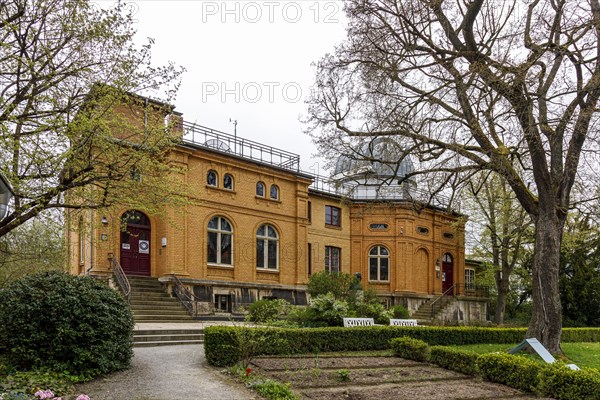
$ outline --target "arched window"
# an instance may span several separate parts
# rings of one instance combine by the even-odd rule
[[[233,236],[233,232],[231,224],[226,218],[218,216],[211,219],[208,224],[207,247],[207,259],[208,263],[228,265],[232,265],[233,257],[232,258],[233,247],[232,240]]]
[[[265,185],[264,183],[259,181],[256,185],[256,196],[263,197],[265,196]]]
[[[449,253],[445,253],[443,256],[443,262],[452,263],[453,261],[452,255]]]
[[[270,269],[278,269],[278,265],[279,257],[278,258],[279,238],[276,230],[273,226],[266,224],[259,226],[256,235],[256,264],[257,268]]]
[[[375,246],[370,250],[369,255],[369,281],[389,281],[389,251],[383,246]]]
[[[210,186],[217,187],[218,180],[218,176],[216,171],[212,170],[209,170],[207,174],[207,185]]]
[[[223,187],[224,189],[233,190],[234,186],[234,183],[233,176],[229,174],[225,174],[223,180]]]
[[[270,190],[270,198],[274,200],[278,200],[279,198],[279,189],[277,185],[271,185]]]

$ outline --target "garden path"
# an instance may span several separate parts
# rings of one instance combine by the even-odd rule
[[[78,385],[77,392],[88,394],[92,400],[161,400],[206,399],[236,400],[257,399],[255,395],[233,380],[228,380],[226,375],[211,367],[205,361],[203,345],[179,345],[177,346],[149,347],[134,348],[134,355],[131,368],[125,371],[118,372],[85,384]]]

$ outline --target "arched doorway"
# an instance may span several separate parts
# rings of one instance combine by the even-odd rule
[[[133,275],[150,276],[150,238],[151,228],[149,218],[140,211],[131,210],[124,213],[121,218],[120,253],[120,263],[126,275]]]
[[[452,288],[453,284],[454,284],[453,279],[453,259],[450,253],[445,253],[443,257],[442,264],[442,291],[448,295],[454,295],[453,291],[445,292]]]

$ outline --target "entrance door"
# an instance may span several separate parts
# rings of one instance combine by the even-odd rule
[[[454,285],[453,278],[453,261],[452,257],[449,253],[445,253],[443,257],[442,268],[442,291],[448,295],[454,295],[453,291],[446,292]]]
[[[150,235],[151,231],[148,217],[139,211],[127,211],[121,218],[125,230],[121,232],[120,249],[120,262],[124,272],[128,275],[133,275],[150,276]]]

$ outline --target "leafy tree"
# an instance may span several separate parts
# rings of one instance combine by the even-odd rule
[[[27,275],[37,272],[49,270],[60,270],[64,267],[63,230],[62,220],[56,215],[42,215],[28,221],[9,233],[0,238],[0,287],[6,286],[8,283]]]
[[[507,300],[511,290],[511,283],[513,271],[522,260],[526,247],[532,242],[531,222],[527,214],[517,201],[505,180],[496,175],[481,175],[474,178],[468,186],[467,195],[473,206],[470,210],[470,223],[478,225],[478,231],[479,241],[474,250],[476,256],[488,262],[488,267],[493,269],[493,281],[496,287],[496,295],[494,311],[494,323],[503,324]]]
[[[565,325],[574,326],[600,326],[600,231],[595,227],[590,226],[584,218],[580,219],[575,218],[568,222],[561,252],[561,262],[560,295]]]
[[[427,174],[424,182],[435,193],[449,185],[456,188],[480,171],[493,171],[505,180],[535,225],[535,244],[532,277],[533,312],[527,335],[538,338],[551,352],[559,353],[562,322],[559,291],[560,244],[574,185],[583,156],[592,158],[597,147],[594,140],[598,100],[600,96],[600,7],[598,0],[536,0],[526,4],[516,0],[499,2],[491,0],[347,0],[344,7],[348,18],[347,40],[318,62],[315,88],[309,99],[309,127],[322,153],[332,160],[339,153],[356,154],[361,144],[383,136],[395,138],[404,148],[396,155],[400,163],[409,153],[419,161],[419,167],[402,179],[415,179],[418,174]]]
[[[0,170],[8,179],[14,188],[14,203],[7,217],[0,222],[0,237],[5,235],[47,209],[60,208],[72,209],[105,207],[118,202],[155,212],[165,201],[179,200],[175,188],[182,188],[181,183],[177,184],[176,169],[166,162],[169,150],[177,143],[177,131],[172,124],[165,126],[165,119],[171,115],[173,109],[164,102],[149,101],[136,94],[161,96],[166,102],[174,98],[182,70],[172,65],[157,68],[150,65],[150,43],[138,49],[133,44],[134,29],[132,16],[124,3],[119,2],[112,8],[103,9],[86,0],[12,0],[0,3]],[[143,179],[130,179],[141,174]]]

